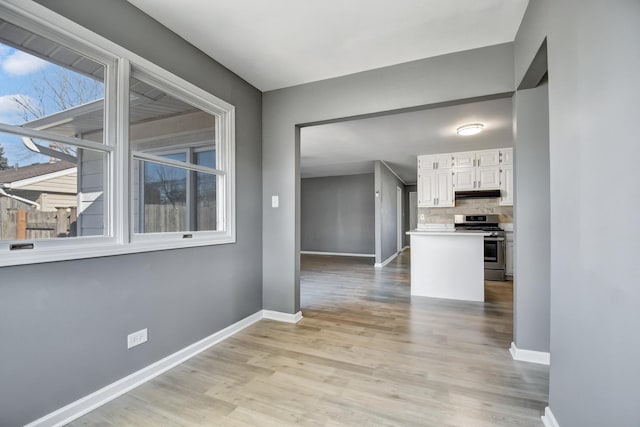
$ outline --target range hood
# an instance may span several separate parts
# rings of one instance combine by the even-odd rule
[[[455,191],[455,200],[478,198],[497,198],[501,197],[500,190],[477,190],[473,191]]]

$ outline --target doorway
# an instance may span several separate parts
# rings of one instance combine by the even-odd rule
[[[403,203],[402,190],[400,187],[396,187],[397,191],[396,209],[397,213],[396,215],[397,223],[397,252],[400,253],[403,247],[403,211],[402,207]]]

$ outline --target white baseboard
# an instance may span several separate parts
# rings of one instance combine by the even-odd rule
[[[355,253],[332,252],[307,251],[300,251],[301,254],[315,255],[332,256],[336,256],[359,257],[371,257],[375,258],[375,254]]]
[[[550,408],[546,406],[545,410],[545,414],[541,417],[543,423],[545,427],[559,427],[559,423],[557,421]]]
[[[105,404],[131,390],[145,383],[202,352],[262,319],[268,319],[291,323],[297,323],[302,317],[302,313],[289,314],[266,310],[261,310],[211,335],[172,354],[101,389],[69,404],[26,425],[25,427],[56,427],[63,426],[93,410]]]
[[[376,268],[381,268],[385,266],[398,256],[398,253],[394,253],[394,254],[381,263],[375,263],[374,266]]]
[[[550,353],[537,351],[527,350],[517,348],[517,347],[513,341],[509,350],[514,360],[546,365],[550,365]]]
[[[263,318],[266,319],[290,323],[298,323],[303,317],[301,311],[296,312],[298,313],[292,314],[286,313],[268,310],[262,310]]]

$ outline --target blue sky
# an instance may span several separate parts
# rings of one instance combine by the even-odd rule
[[[19,125],[25,122],[22,110],[14,99],[17,95],[27,102],[37,103],[38,97],[36,87],[43,87],[43,80],[47,75],[53,80],[53,76],[63,70],[63,68],[11,47],[0,43],[0,122],[7,124]],[[31,152],[24,147],[19,137],[0,132],[0,141],[10,165],[18,163],[23,166],[33,163],[44,162],[49,160],[48,158]],[[43,103],[48,113],[57,111],[51,100],[44,97]]]

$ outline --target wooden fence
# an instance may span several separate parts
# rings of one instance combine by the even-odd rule
[[[76,235],[76,226],[77,210],[75,207],[69,208],[60,207],[54,212],[45,212],[39,211],[33,206],[5,197],[0,197],[0,240],[26,240],[45,239],[59,237],[72,237]]]
[[[187,213],[186,204],[166,205],[158,205],[146,204],[144,207],[144,227],[145,233],[165,232],[166,231],[188,231],[186,225]],[[216,215],[215,202],[204,201],[196,205],[197,224],[199,230],[216,230]]]

